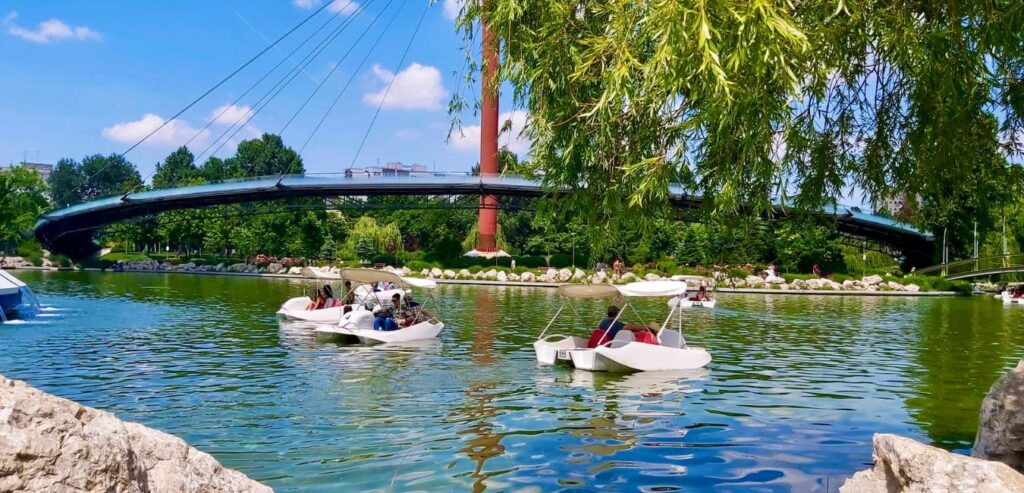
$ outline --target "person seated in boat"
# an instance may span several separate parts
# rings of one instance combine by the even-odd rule
[[[691,301],[704,302],[711,301],[711,300],[708,294],[705,286],[700,286],[699,290],[694,296],[690,298]]]
[[[588,342],[588,347],[593,348],[600,344],[613,340],[620,330],[624,329],[636,333],[646,332],[648,330],[643,325],[635,324],[626,324],[616,319],[619,317],[620,310],[616,305],[610,305],[607,311],[607,316],[599,324],[597,329],[593,331]]]
[[[394,313],[390,307],[386,309],[383,309],[376,313],[373,326],[373,330],[378,331],[392,331],[397,330],[400,328],[394,317]]]
[[[337,306],[333,291],[330,285],[325,285],[323,289],[323,293],[325,298],[324,304],[322,308],[331,308]]]
[[[352,287],[351,281],[345,281],[344,284],[345,294],[343,299],[343,303],[347,305],[355,304],[355,293]]]
[[[320,309],[323,305],[323,296],[321,290],[318,288],[314,294],[310,298],[310,303],[306,305],[305,311],[311,311]]]

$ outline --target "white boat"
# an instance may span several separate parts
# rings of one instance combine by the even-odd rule
[[[1014,282],[1016,283],[1008,283],[1005,289],[999,294],[994,296],[996,299],[1001,301],[1007,305],[1015,303],[1024,304],[1024,296],[1013,297],[1013,291],[1020,288],[1024,283]]]
[[[681,314],[682,302],[672,306],[664,322],[655,332],[655,343],[638,342],[629,330],[620,330],[613,340],[598,339],[594,348],[588,347],[589,340],[578,336],[558,335],[544,336],[567,305],[576,313],[572,300],[624,298],[624,305],[612,323],[618,322],[627,309],[633,309],[628,300],[639,297],[678,297],[686,292],[686,283],[679,281],[642,281],[619,286],[602,284],[564,285],[558,288],[566,300],[534,344],[536,359],[541,364],[567,363],[578,369],[594,371],[652,371],[683,370],[703,368],[711,362],[711,354],[703,348],[688,345],[681,334],[682,319]],[[679,320],[678,331],[667,327],[674,315]]]
[[[322,337],[357,339],[364,344],[383,343],[399,343],[435,339],[445,327],[436,314],[438,306],[428,290],[428,297],[433,303],[435,311],[431,314],[420,307],[413,309],[415,323],[392,331],[374,330],[374,321],[378,310],[390,308],[392,294],[401,296],[403,304],[411,292],[411,288],[433,290],[438,286],[434,281],[422,279],[403,277],[391,272],[372,269],[342,269],[341,278],[364,287],[381,282],[393,283],[396,287],[394,293],[386,292],[377,293],[373,302],[360,303],[349,305],[350,309],[341,314],[339,319],[335,324],[317,326],[316,333]]]
[[[31,290],[26,284],[8,272],[0,269],[0,323],[16,318],[28,318],[34,316],[39,310],[39,304]]]
[[[307,322],[323,324],[332,323],[337,323],[345,310],[345,305],[341,304],[327,308],[312,310],[307,309],[312,300],[308,295],[288,299],[277,312],[277,316],[290,321]],[[372,303],[380,305],[390,302],[392,296],[397,293],[403,295],[408,291],[399,289],[377,290],[371,285],[360,285],[353,288],[354,303],[348,306]],[[317,282],[318,288],[322,285],[338,284],[338,289],[332,288],[333,292],[342,294],[342,298],[336,298],[339,302],[345,298],[342,287],[342,278],[341,274],[306,267],[302,269],[303,275]]]
[[[677,303],[682,308],[694,308],[692,307],[712,309],[716,307],[717,301],[714,295],[716,289],[712,288],[711,292],[705,291],[710,299],[704,300],[695,299],[698,297],[687,297],[685,293],[669,299],[667,303],[669,307],[674,307]],[[716,283],[714,279],[702,276],[690,275],[678,275],[672,276],[671,280],[684,282],[688,285],[695,284],[706,289],[709,286],[715,287]]]

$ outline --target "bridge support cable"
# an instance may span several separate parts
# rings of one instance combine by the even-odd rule
[[[409,40],[392,78],[389,82],[367,129],[355,153],[348,169],[352,169],[357,161],[359,156],[372,129],[378,117],[394,83],[398,76],[414,41],[423,23],[423,21],[432,4],[429,1],[423,11]]]
[[[227,128],[200,153],[196,156],[196,160],[200,162],[203,156],[211,157],[215,155],[258,115],[263,110],[315,60],[350,26],[373,4],[375,0],[369,0],[360,5],[357,10],[326,36],[287,73],[274,85],[265,92],[253,105],[253,109],[240,117]]]
[[[405,5],[401,3],[372,44],[334,100],[307,137],[289,166],[280,176],[274,187],[280,187],[283,179],[292,172],[306,148],[338,103],[343,95],[354,81],[369,58],[379,45],[383,38],[389,31]],[[331,77],[339,66],[353,51],[363,38],[383,15],[385,10],[391,6],[394,0],[389,0],[388,3],[360,35],[356,41],[331,70],[329,74],[324,78],[324,82]],[[282,128],[278,135],[283,133],[323,86],[323,81]]]

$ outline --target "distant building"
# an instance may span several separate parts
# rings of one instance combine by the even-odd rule
[[[374,166],[363,168],[353,168],[345,170],[345,177],[352,177],[409,176],[426,176],[430,174],[429,170],[426,166],[418,164],[406,165],[400,162],[389,162],[382,166]]]
[[[49,164],[37,163],[23,162],[19,164],[23,168],[28,169],[37,173],[45,183],[48,179],[54,169],[54,165]]]

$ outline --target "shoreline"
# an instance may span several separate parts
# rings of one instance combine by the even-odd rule
[[[788,289],[732,288],[725,287],[716,289],[718,293],[735,294],[758,294],[848,296],[881,297],[938,297],[973,296],[970,292],[941,291],[877,291]],[[159,271],[128,270],[115,273],[132,274],[172,274],[241,277],[305,280],[305,276],[290,274],[193,271],[163,270]],[[563,283],[473,280],[433,279],[437,284],[479,286],[508,287],[529,287],[551,289],[557,287]],[[47,271],[76,271],[70,268],[29,267],[5,270]],[[94,268],[85,268],[78,270],[84,272],[115,272]]]

